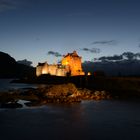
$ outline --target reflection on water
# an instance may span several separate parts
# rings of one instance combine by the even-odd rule
[[[69,105],[59,104],[61,105],[55,104],[50,104],[46,106],[28,108],[28,107],[20,109],[0,109],[0,140],[7,140],[11,139],[18,140],[26,140],[31,139],[36,140],[40,139],[47,140],[59,140],[57,139],[66,140],[70,140],[74,139],[79,140],[103,140],[101,139],[110,140],[140,140],[140,100],[127,101],[105,100],[103,101],[82,101],[81,103]],[[11,83],[12,79],[0,79],[0,91],[5,91],[11,89],[19,89],[33,87],[37,87],[38,85]],[[39,86],[45,86],[44,84]]]
[[[82,103],[70,105],[54,105],[50,104],[46,106],[30,108],[22,109],[13,109],[15,110],[1,109],[0,112],[0,139],[4,140],[15,139],[25,140],[26,139],[32,139],[36,140],[40,139],[47,140],[59,140],[57,139],[66,140],[70,140],[74,139],[79,140],[103,140],[101,139],[110,140],[140,140],[139,130],[140,132],[140,102],[135,100],[136,101],[117,101],[113,100],[109,101],[104,101],[83,101]]]
[[[20,89],[33,88],[37,87],[38,86],[34,84],[30,84],[18,83],[11,83],[13,79],[0,79],[0,91],[6,91],[16,89]]]

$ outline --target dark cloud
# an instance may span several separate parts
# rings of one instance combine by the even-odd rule
[[[32,64],[32,62],[27,60],[28,59],[23,59],[25,60],[18,60],[17,62],[21,64],[28,65],[26,66],[31,66]]]
[[[105,56],[98,58],[98,60],[105,61],[114,61],[127,60],[139,60],[140,58],[140,53],[139,53],[125,52],[120,55],[109,56]]]
[[[117,43],[117,41],[115,40],[105,40],[101,41],[95,41],[90,44],[92,45],[116,45]]]
[[[93,49],[85,48],[80,49],[87,52],[96,53],[100,53],[100,49],[98,48],[91,48]]]
[[[5,10],[15,9],[16,7],[16,1],[14,0],[0,0],[0,12],[7,11]]]
[[[56,57],[60,57],[63,56],[63,55],[57,52],[52,51],[48,51],[47,55],[48,53],[48,55],[52,55]]]
[[[40,41],[40,38],[38,37],[34,39],[37,41]]]
[[[121,54],[129,60],[133,60],[135,58],[135,54],[131,52],[123,52],[125,53]]]
[[[105,61],[109,61],[107,60],[111,61],[115,61],[122,60],[123,59],[122,55],[116,55],[112,56],[104,56],[99,58],[98,60]]]
[[[84,12],[77,12],[66,15],[71,17],[75,16],[76,17],[83,16],[81,17],[86,16],[90,16],[92,14],[90,12],[86,12],[82,11]]]
[[[0,0],[0,12],[4,12],[4,11],[16,9],[16,8],[26,2],[28,1],[26,0],[25,1],[19,0]]]
[[[140,53],[136,53],[135,56],[140,58]]]

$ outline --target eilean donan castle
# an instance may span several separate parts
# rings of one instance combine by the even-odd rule
[[[84,75],[85,74],[82,69],[81,61],[82,57],[78,56],[77,52],[75,51],[72,52],[74,53],[69,53],[63,57],[60,64],[48,64],[47,62],[43,63],[38,63],[37,67],[36,68],[36,75],[39,76],[44,74],[48,74],[58,76],[67,76],[68,74],[72,76]]]

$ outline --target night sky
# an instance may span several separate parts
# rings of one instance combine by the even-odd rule
[[[33,62],[33,65],[36,66],[38,62],[42,62],[47,61],[50,63],[55,63],[62,58],[58,57],[69,52],[77,51],[79,55],[83,57],[83,61],[88,60],[90,61],[101,56],[111,56],[115,54],[120,54],[128,51],[136,53],[140,51],[140,0],[0,0],[0,51],[8,53],[17,60],[27,59]]]

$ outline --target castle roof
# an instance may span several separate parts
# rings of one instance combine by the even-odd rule
[[[63,57],[65,57],[69,56],[74,57],[79,57],[76,51],[73,51],[73,53],[66,53],[68,54]]]
[[[38,66],[44,66],[44,65],[49,63],[45,62],[43,63],[38,63]]]

